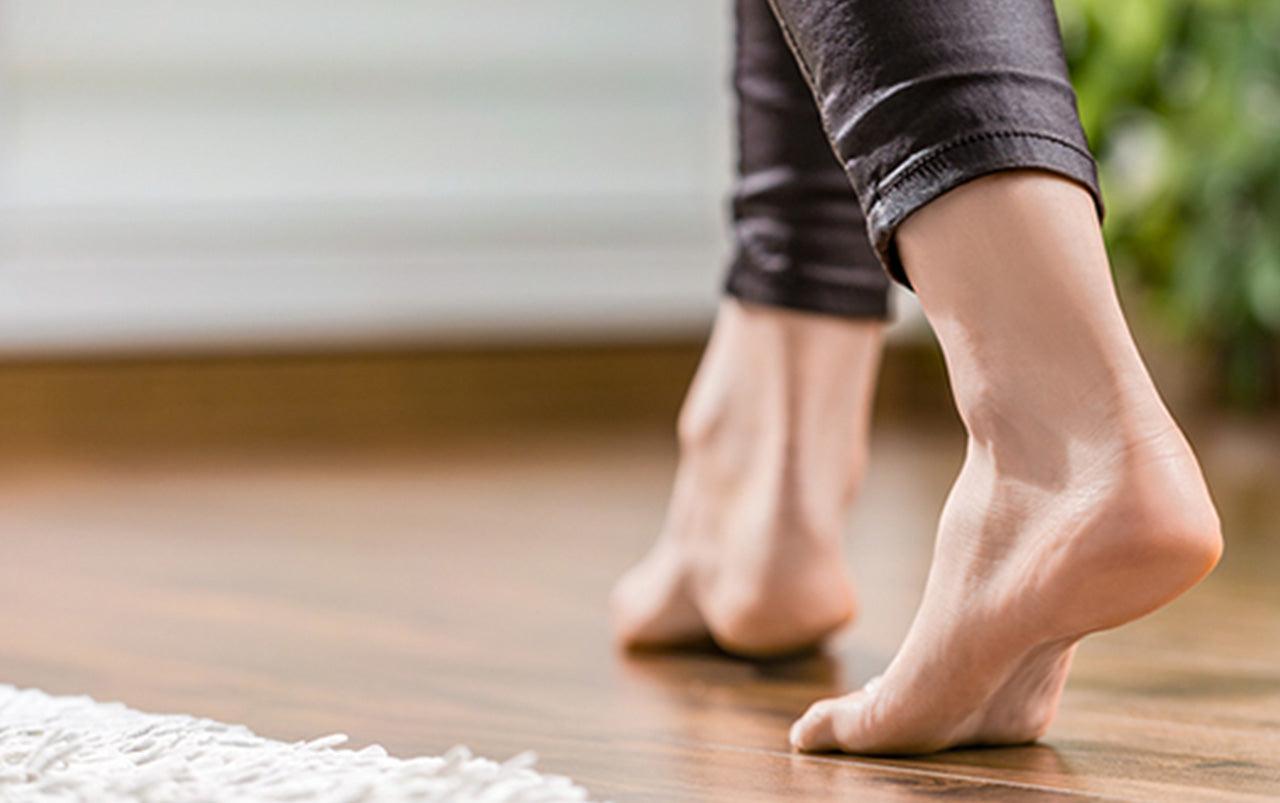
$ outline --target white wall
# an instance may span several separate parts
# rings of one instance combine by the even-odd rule
[[[0,353],[374,341],[628,336],[696,331],[710,319],[726,254],[722,217],[731,159],[727,93],[728,4],[682,0],[168,0],[0,0]]]

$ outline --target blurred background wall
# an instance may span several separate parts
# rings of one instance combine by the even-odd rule
[[[0,443],[28,443],[267,442],[280,433],[303,440],[437,431],[465,418],[515,422],[651,419],[668,428],[709,326],[728,252],[724,226],[734,150],[729,89],[730,0],[609,3],[567,0],[0,0]],[[1276,412],[1280,396],[1280,2],[1256,0],[1060,0],[1059,9],[1084,123],[1099,157],[1109,209],[1106,230],[1125,300],[1174,410]],[[896,411],[917,403],[950,421],[939,359],[908,297],[899,293],[900,324],[882,387],[882,407]]]
[[[185,0],[3,0],[0,4],[0,220],[0,352],[26,354],[401,342],[478,342],[531,337],[546,341],[685,336],[704,330],[714,305],[725,248],[721,215],[731,164],[727,78],[728,17],[725,2],[598,3],[585,0]]]

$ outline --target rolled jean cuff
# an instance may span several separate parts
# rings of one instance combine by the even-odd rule
[[[912,213],[951,189],[984,175],[1006,170],[1042,170],[1076,181],[1091,194],[1100,219],[1104,210],[1095,161],[1090,153],[1057,135],[1028,131],[993,131],[970,134],[938,146],[907,160],[874,186],[866,210],[868,234],[879,259],[895,279],[909,287],[910,283],[899,257],[894,239],[897,228]]]

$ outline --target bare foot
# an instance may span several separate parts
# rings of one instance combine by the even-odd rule
[[[883,753],[924,753],[958,745],[1007,744],[1033,741],[1044,734],[1055,714],[1075,643],[1087,633],[1120,625],[1160,607],[1196,583],[1214,566],[1220,547],[1216,523],[1192,456],[1175,429],[1155,439],[1081,450],[1078,466],[1064,466],[1064,476],[1038,477],[1001,470],[997,446],[973,445],[943,513],[934,560],[923,602],[908,637],[885,674],[860,693],[815,704],[793,728],[791,741],[801,749]]]
[[[1043,735],[1055,714],[1075,644],[1086,634],[1122,624],[1157,609],[1194,585],[1213,568],[1222,550],[1217,518],[1194,455],[1157,395],[1127,331],[1112,286],[1091,202],[1083,190],[1062,179],[1024,172],[999,174],[961,186],[917,212],[898,232],[900,251],[945,353],[958,408],[970,434],[967,458],[941,517],[935,555],[921,606],[901,650],[883,675],[856,693],[816,703],[792,728],[792,743],[802,749],[878,753],[923,753],[960,745],[1023,743]]]
[[[730,299],[721,306],[708,348],[681,413],[679,428],[681,455],[665,527],[649,554],[616,584],[612,604],[617,639],[628,648],[664,647],[712,637],[726,651],[753,656],[776,655],[812,646],[853,618],[856,598],[842,559],[841,532],[865,462],[871,398],[882,342],[882,324],[749,305]]]

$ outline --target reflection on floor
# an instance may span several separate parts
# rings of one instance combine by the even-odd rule
[[[1144,621],[1084,643],[1057,723],[1042,746],[955,752],[915,761],[796,756],[786,748],[786,726],[809,701],[856,685],[882,669],[908,624],[924,577],[935,517],[962,450],[953,432],[931,435],[899,426],[882,429],[874,445],[872,470],[850,528],[849,558],[860,584],[864,619],[820,657],[758,666],[704,653],[622,658],[609,645],[603,602],[612,579],[640,553],[660,523],[674,456],[667,436],[587,434],[452,446],[412,457],[305,456],[267,460],[187,460],[9,465],[0,472],[0,611],[0,682],[123,701],[149,711],[185,711],[246,724],[266,735],[290,740],[343,731],[357,744],[379,741],[398,755],[438,753],[459,742],[493,758],[535,748],[544,771],[568,774],[600,796],[622,801],[893,800],[945,795],[977,800],[1033,800],[1088,796],[1149,800],[1270,800],[1280,797],[1280,536],[1266,499],[1216,490],[1226,504],[1230,547],[1222,568],[1190,596]]]

